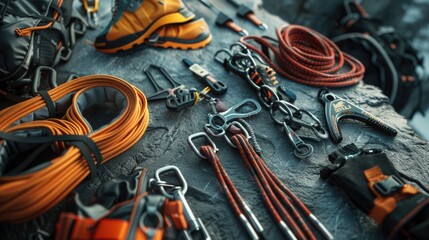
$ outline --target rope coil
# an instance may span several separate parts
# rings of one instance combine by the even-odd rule
[[[75,79],[47,92],[55,105],[58,118],[48,118],[46,103],[40,95],[0,111],[0,132],[16,135],[25,131],[30,132],[42,129],[45,133],[42,137],[46,137],[46,132],[52,136],[69,135],[86,136],[96,144],[102,156],[102,164],[133,146],[143,135],[147,128],[149,121],[149,114],[146,98],[140,90],[119,78],[107,75],[93,75]],[[32,219],[44,213],[61,201],[91,173],[89,165],[79,148],[71,144],[53,140],[52,144],[54,151],[58,153],[54,158],[45,160],[32,168],[14,175],[9,174],[5,171],[7,163],[11,162],[12,154],[0,156],[0,163],[5,169],[0,168],[0,221],[21,222]],[[11,145],[10,141],[0,141],[0,151],[4,150],[8,151]],[[12,159],[19,164],[22,160],[16,158]],[[27,143],[26,148],[33,150]],[[91,159],[96,166],[97,161]],[[103,104],[97,108],[96,104]],[[91,157],[96,157],[94,152]]]
[[[311,29],[297,25],[288,25],[277,28],[277,40],[267,37],[251,36],[241,37],[240,42],[259,55],[277,72],[289,79],[302,84],[320,87],[343,87],[353,85],[362,80],[365,70],[363,64],[353,57],[341,51],[338,46],[326,37],[319,33]],[[262,50],[251,44],[251,39],[262,46]],[[275,57],[276,63],[270,58],[269,49],[273,52]],[[271,42],[277,42],[278,47]]]

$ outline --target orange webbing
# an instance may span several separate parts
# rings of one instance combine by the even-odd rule
[[[384,220],[386,216],[396,209],[396,202],[410,195],[418,194],[418,190],[409,184],[404,184],[401,190],[388,196],[384,196],[379,193],[377,189],[375,189],[374,184],[380,181],[382,181],[388,178],[388,176],[384,175],[379,167],[377,166],[371,168],[364,171],[364,174],[369,183],[369,187],[372,192],[376,197],[373,202],[374,206],[368,215],[381,224]]]
[[[297,25],[288,25],[277,28],[278,46],[273,45],[271,39],[257,36],[249,36],[243,37],[239,40],[250,49],[258,54],[278,73],[289,79],[305,85],[324,87],[340,87],[349,86],[358,83],[363,77],[365,69],[362,63],[348,54],[344,53],[330,40],[321,34],[311,29]],[[271,50],[274,54],[276,63],[260,49],[250,43],[251,39],[261,45],[262,49]]]
[[[9,132],[37,127],[46,127],[54,135],[72,134],[77,135],[86,135],[96,143],[102,155],[104,163],[128,149],[142,137],[148,125],[149,115],[146,98],[140,90],[123,80],[113,76],[105,75],[92,75],[78,78],[53,89],[48,92],[54,103],[66,95],[74,94],[72,102],[64,116],[19,124],[11,126],[17,121],[37,110],[46,107],[43,97],[37,96],[0,111],[0,131]],[[79,149],[73,146],[66,147],[62,142],[54,145],[64,151],[62,155],[53,159],[45,160],[50,161],[50,165],[34,172],[13,176],[0,176],[0,221],[20,222],[32,219],[42,214],[57,204],[90,174],[88,164],[82,156]],[[119,116],[109,124],[93,132],[78,111],[76,99],[81,94],[94,87],[107,87],[114,88],[125,96],[126,106]]]
[[[17,28],[16,30],[15,28],[15,33],[19,36],[31,36],[32,31],[42,30],[50,28],[53,24],[53,23],[51,20],[49,23],[45,25],[37,26],[21,29]],[[59,20],[61,16],[60,15],[57,11],[55,11],[53,17],[55,20]],[[63,0],[58,0],[58,4],[57,2],[58,7],[61,7],[63,2]],[[53,4],[55,3],[50,3]]]

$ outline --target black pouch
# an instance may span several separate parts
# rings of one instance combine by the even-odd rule
[[[403,174],[397,171],[388,158],[381,150],[374,149],[370,150],[359,149],[354,144],[350,144],[329,155],[329,159],[332,164],[321,170],[321,177],[343,190],[355,205],[378,222],[389,239],[407,238],[418,239],[426,239],[429,232],[429,198],[411,185],[404,182],[402,178]]]

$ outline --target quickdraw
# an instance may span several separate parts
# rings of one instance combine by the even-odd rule
[[[289,140],[295,149],[293,154],[299,158],[306,158],[311,156],[313,152],[313,147],[302,140],[303,136],[298,135],[295,131],[304,128],[310,129],[316,137],[315,140],[328,138],[328,134],[317,117],[316,117],[308,111],[300,109],[291,103],[296,99],[295,95],[281,86],[278,86],[278,82],[275,76],[276,72],[271,67],[267,66],[261,58],[241,43],[232,44],[230,49],[223,49],[216,52],[215,58],[218,62],[222,63],[227,70],[232,72],[248,82],[258,93],[259,99],[263,106],[269,109],[271,118],[276,123],[284,128]],[[304,137],[311,138],[309,135]]]
[[[0,144],[0,221],[21,222],[32,219],[42,214],[60,202],[89,175],[96,176],[98,171],[102,164],[130,148],[142,137],[146,130],[149,120],[149,115],[146,98],[140,90],[119,78],[107,75],[93,75],[78,78],[63,84],[46,92],[40,92],[40,95],[0,111]],[[40,153],[50,151],[51,158],[36,159]],[[22,158],[21,152],[28,153],[26,158]]]
[[[266,165],[264,161],[255,151],[249,142],[250,136],[247,129],[234,119],[223,124],[213,124],[209,122],[205,127],[212,136],[224,137],[230,145],[238,150],[249,171],[252,173],[253,178],[261,193],[265,203],[272,216],[286,237],[290,239],[316,239],[316,235],[312,231],[304,219],[310,222],[318,231],[323,236],[327,239],[333,239],[333,237],[323,225],[309,210],[281,181]],[[235,213],[243,224],[252,239],[257,239],[264,238],[263,228],[259,221],[245,202],[228,176],[217,154],[218,149],[214,143],[205,132],[201,132],[188,136],[188,142],[195,154],[201,158],[209,161],[213,166],[217,177]],[[198,137],[204,137],[209,141],[210,145],[204,145],[199,149],[194,145],[193,140]],[[222,130],[211,129],[211,125],[222,126]],[[227,132],[235,132],[231,138],[227,137]],[[237,108],[237,105],[224,112],[230,112]],[[238,127],[239,132],[233,131],[232,126]]]

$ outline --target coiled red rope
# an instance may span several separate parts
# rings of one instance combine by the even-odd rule
[[[365,70],[363,64],[353,57],[341,51],[338,46],[326,37],[319,33],[303,26],[295,25],[288,25],[277,28],[277,32],[278,44],[274,45],[275,40],[267,37],[251,36],[242,37],[239,41],[250,49],[257,53],[277,72],[287,78],[296,82],[307,85],[321,87],[343,87],[353,85],[362,80]],[[252,40],[261,45],[262,49],[260,49],[249,42]],[[270,58],[269,49],[274,53],[276,63]]]

